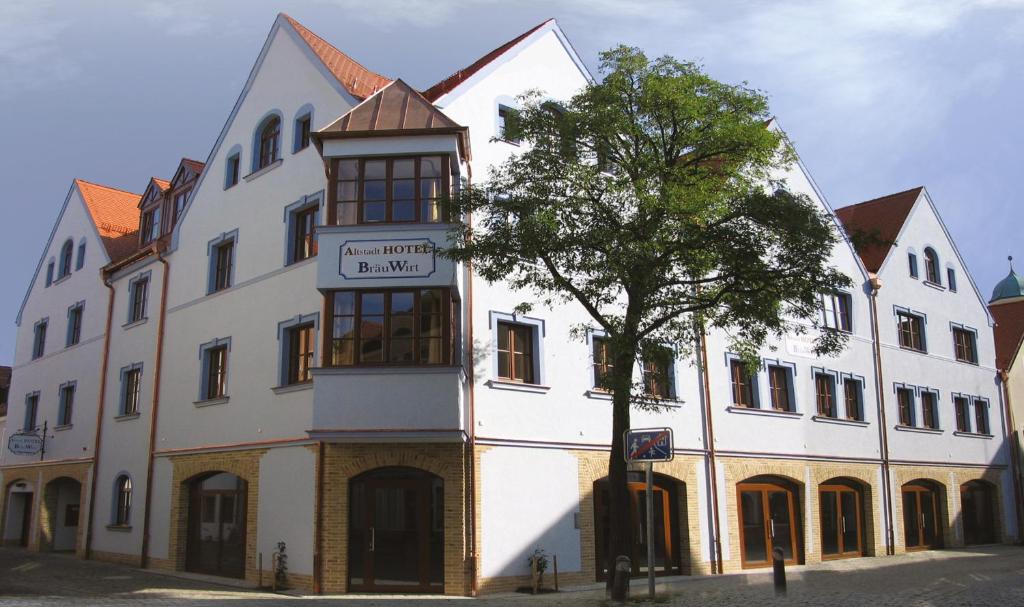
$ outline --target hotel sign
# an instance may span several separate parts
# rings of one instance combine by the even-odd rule
[[[40,452],[43,447],[43,438],[33,433],[17,433],[10,436],[8,443],[8,448],[10,452],[19,455],[34,455]]]
[[[405,239],[359,240],[347,240],[341,243],[339,254],[339,274],[346,279],[372,279],[425,278],[431,276],[436,270],[437,245],[428,238],[410,238]]]

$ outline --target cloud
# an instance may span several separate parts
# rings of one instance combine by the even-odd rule
[[[164,33],[174,36],[188,37],[203,34],[209,31],[214,22],[213,16],[209,10],[210,2],[188,1],[173,2],[160,0],[152,0],[139,5],[139,14],[146,20],[153,24]]]
[[[57,83],[65,83],[75,78],[80,71],[79,66],[65,54],[61,53],[58,42],[61,36],[70,24],[69,20],[60,18],[61,12],[55,9],[53,2],[41,0],[6,0],[0,4],[0,92],[0,98],[13,96],[22,90],[39,88]]]

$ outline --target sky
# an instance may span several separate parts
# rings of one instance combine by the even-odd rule
[[[831,206],[839,207],[922,185],[927,187],[985,299],[1007,271],[1007,254],[1024,255],[1020,237],[1024,208],[1017,189],[1024,137],[1024,0],[776,0],[772,1],[542,0],[280,0],[162,0],[3,0],[0,4],[0,107],[2,111],[0,268],[0,364],[12,364],[16,315],[48,236],[74,177],[141,193],[151,175],[169,179],[181,156],[205,160],[239,93],[278,12],[285,12],[371,69],[425,88],[549,17],[555,17],[581,57],[596,74],[599,52],[620,44],[639,46],[651,57],[665,54],[702,64],[711,76],[729,83],[745,82],[768,95],[772,109]]]

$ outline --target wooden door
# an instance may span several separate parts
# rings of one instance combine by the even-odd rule
[[[857,557],[862,555],[862,533],[861,494],[857,489],[843,485],[823,485],[819,492],[819,503],[821,518],[822,554],[824,559]]]
[[[765,567],[772,563],[772,549],[777,548],[782,549],[785,562],[789,564],[796,564],[798,557],[797,526],[795,512],[794,491],[780,485],[764,483],[745,483],[737,486],[742,567],[746,568]]]
[[[919,485],[905,485],[902,490],[903,514],[905,538],[905,546],[908,551],[931,549],[940,545],[942,538],[938,523],[938,505],[937,492],[927,487]]]

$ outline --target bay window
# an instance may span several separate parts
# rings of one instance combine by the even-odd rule
[[[447,220],[442,205],[449,191],[449,173],[444,156],[419,156],[413,157],[356,159],[340,159],[334,161],[334,193],[333,224],[342,225],[389,223],[440,223]]]

